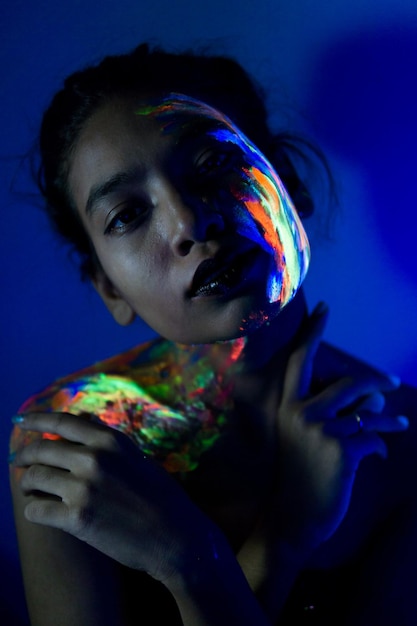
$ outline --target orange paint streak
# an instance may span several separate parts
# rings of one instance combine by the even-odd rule
[[[263,227],[265,234],[265,238],[267,242],[272,248],[276,249],[278,240],[275,227],[270,216],[266,214],[265,209],[259,200],[244,200],[245,204],[251,214],[259,224]],[[262,173],[258,168],[251,168],[250,174],[254,177],[260,186],[265,189],[267,193],[271,198],[275,206],[281,207],[280,200],[275,188],[268,177]]]

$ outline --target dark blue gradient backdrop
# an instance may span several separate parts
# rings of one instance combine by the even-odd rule
[[[417,385],[417,273],[416,250],[417,214],[416,185],[417,147],[417,6],[414,0],[381,0],[376,11],[374,0],[328,0],[280,2],[273,0],[212,0],[211,4],[187,1],[89,0],[4,0],[0,28],[1,140],[0,147],[1,205],[0,252],[2,260],[1,303],[1,469],[0,492],[1,501],[0,550],[2,569],[0,621],[4,625],[26,623],[7,477],[7,454],[10,419],[24,399],[54,378],[122,350],[153,335],[140,321],[129,329],[117,328],[89,286],[80,284],[76,266],[60,243],[54,238],[39,207],[27,157],[35,140],[42,111],[65,75],[109,53],[123,52],[146,39],[173,49],[204,47],[237,57],[269,90],[270,119],[278,127],[307,132],[323,149],[329,158],[338,188],[340,204],[332,215],[331,234],[327,234],[325,208],[306,225],[312,238],[313,258],[306,289],[310,306],[323,299],[329,303],[331,311],[327,338],[341,347]]]

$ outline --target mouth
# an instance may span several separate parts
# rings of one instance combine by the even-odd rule
[[[191,287],[189,293],[189,297],[210,296],[222,296],[227,295],[239,288],[245,283],[258,255],[259,251],[255,247],[241,253],[204,260],[198,267],[194,275]]]

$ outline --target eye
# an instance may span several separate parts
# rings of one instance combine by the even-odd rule
[[[200,155],[196,160],[195,164],[198,174],[205,175],[209,175],[218,172],[225,172],[229,170],[232,165],[233,159],[233,153],[225,150],[215,150],[211,148]]]
[[[144,219],[148,211],[148,207],[139,203],[125,204],[122,208],[120,205],[111,212],[115,215],[110,220],[104,231],[106,235],[117,233],[120,234],[131,231],[138,227]]]

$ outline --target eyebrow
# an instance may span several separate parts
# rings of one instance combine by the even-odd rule
[[[87,217],[91,218],[97,210],[100,201],[116,191],[128,186],[134,181],[139,182],[143,181],[146,176],[146,172],[144,168],[135,166],[131,169],[124,171],[117,172],[108,179],[92,187],[88,196],[85,207],[85,213]],[[182,131],[176,143],[176,148],[180,148],[197,140],[210,132],[220,128],[227,127],[221,120],[202,118]]]
[[[217,129],[222,128],[225,126],[220,120],[202,118],[197,121],[189,122],[186,128],[183,128],[180,135],[177,140],[176,146],[179,147],[200,139]]]
[[[85,208],[86,215],[91,218],[97,209],[99,202],[109,195],[132,183],[133,181],[138,182],[142,181],[145,177],[145,173],[144,169],[139,169],[136,167],[129,170],[118,172],[105,181],[92,187],[89,193]]]

